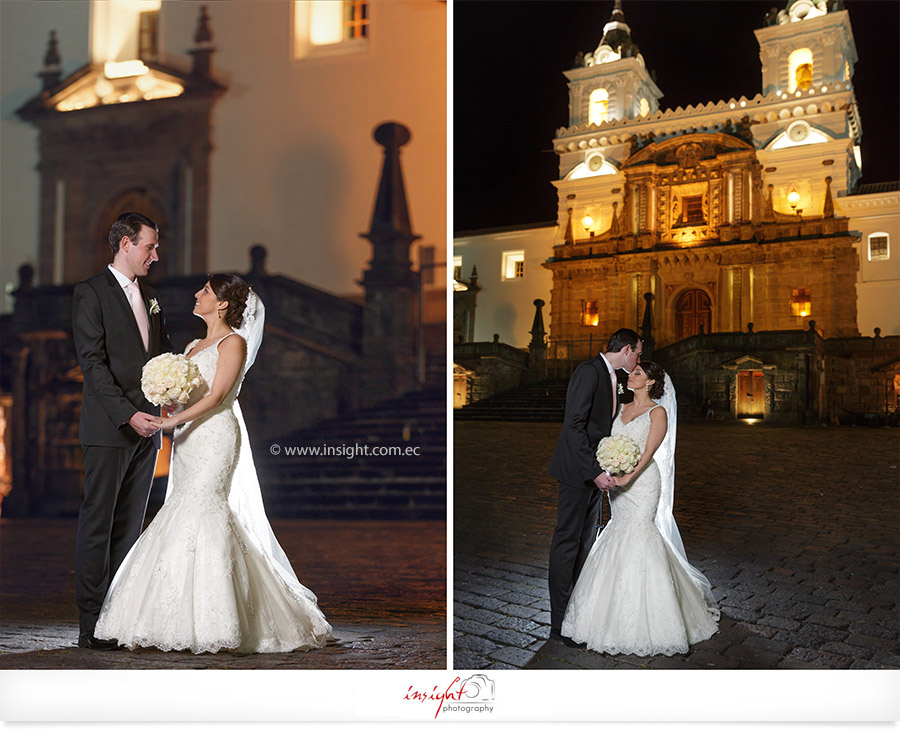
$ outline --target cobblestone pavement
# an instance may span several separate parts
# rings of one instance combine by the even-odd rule
[[[20,520],[0,519],[0,670],[56,668],[89,669],[169,669],[178,668],[269,669],[446,669],[446,526],[444,522],[273,521],[273,529],[291,560],[300,580],[317,594],[319,603],[334,629],[337,642],[318,651],[258,655],[168,653],[152,649],[100,652],[76,648],[77,620],[74,596],[74,520]]]
[[[722,611],[719,633],[680,656],[602,655],[548,640],[550,615],[546,581],[548,553],[556,514],[556,483],[546,472],[560,424],[456,422],[455,429],[454,667],[459,669],[688,668],[900,668],[900,552],[898,548],[900,433],[897,429],[799,428],[704,422],[678,424],[675,512],[689,560],[708,576]]]

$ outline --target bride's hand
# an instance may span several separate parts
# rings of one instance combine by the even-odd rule
[[[627,486],[630,482],[633,476],[633,472],[630,474],[626,474],[619,476],[613,477],[614,482],[617,487],[623,487]]]
[[[174,430],[181,423],[180,414],[172,415],[168,417],[161,419],[162,421],[160,428],[165,431]]]

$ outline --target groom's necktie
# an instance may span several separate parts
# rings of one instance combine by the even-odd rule
[[[615,371],[610,373],[612,392],[612,414],[614,418],[617,410],[617,395],[618,383]]]
[[[141,336],[145,350],[149,351],[149,324],[146,309],[142,299],[137,281],[132,281],[126,286],[131,307],[133,311]]]

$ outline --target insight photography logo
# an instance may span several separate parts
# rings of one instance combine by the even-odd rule
[[[436,685],[429,691],[421,691],[410,685],[403,699],[409,701],[416,701],[421,703],[436,702],[435,719],[439,714],[454,713],[470,714],[475,713],[491,713],[494,709],[492,703],[495,698],[495,682],[483,674],[476,674],[464,679],[456,676],[445,689],[441,689]]]

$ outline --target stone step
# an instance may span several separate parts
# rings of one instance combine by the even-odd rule
[[[272,441],[283,447],[280,455],[263,452],[256,461],[268,514],[274,517],[333,517],[369,519],[446,519],[446,404],[444,388],[433,388],[405,396]],[[285,447],[355,446],[380,446],[419,447],[418,456],[315,455],[286,455]],[[404,428],[408,434],[408,440],[403,440]]]
[[[547,380],[514,389],[468,405],[454,411],[454,417],[459,420],[490,420],[548,422],[558,422],[563,420],[565,411],[565,399],[568,380]]]

